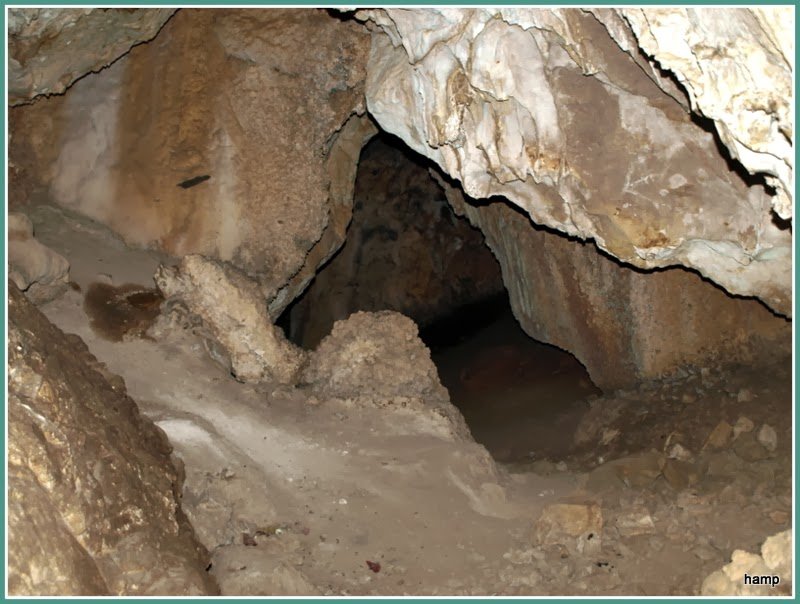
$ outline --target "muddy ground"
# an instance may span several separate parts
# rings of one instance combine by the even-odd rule
[[[705,577],[728,562],[735,548],[757,552],[766,537],[792,526],[791,480],[792,441],[791,358],[777,356],[747,368],[718,365],[685,370],[630,391],[602,394],[577,380],[569,367],[532,365],[505,350],[486,358],[486,342],[460,348],[440,363],[443,380],[465,404],[464,414],[495,456],[473,440],[443,439],[423,422],[404,414],[311,395],[301,388],[238,382],[209,356],[199,338],[186,330],[151,339],[144,328],[119,338],[100,326],[92,327],[87,311],[105,290],[91,284],[152,288],[156,266],[171,259],[128,248],[102,226],[45,206],[31,212],[38,239],[69,259],[74,287],[41,309],[62,330],[79,334],[102,362],[125,379],[129,393],[167,434],[186,473],[183,505],[201,540],[213,552],[211,571],[225,595],[255,594],[396,595],[698,595]],[[573,391],[569,405],[537,404],[530,376],[548,376],[550,394],[569,387],[556,376],[566,370]],[[523,405],[526,411],[506,444],[501,421],[480,406],[502,399],[506,418]],[[497,358],[507,359],[491,373],[480,372]]]

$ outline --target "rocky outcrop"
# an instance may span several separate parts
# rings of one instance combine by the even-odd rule
[[[357,312],[345,320],[337,321],[332,331],[309,356],[308,362],[301,374],[300,383],[320,397],[348,400],[353,404],[382,407],[391,411],[415,415],[438,435],[450,439],[467,437],[469,432],[462,415],[450,402],[447,390],[442,386],[428,350],[419,338],[416,324],[411,319],[393,311]]]
[[[732,9],[723,15],[712,9],[675,22],[661,17],[649,33],[644,31],[649,11],[596,11],[595,15],[576,9],[385,9],[356,11],[356,18],[374,23],[366,93],[369,110],[382,128],[402,138],[414,150],[432,159],[474,199],[503,196],[526,212],[534,222],[584,240],[593,239],[601,250],[642,269],[682,264],[695,269],[734,294],[755,295],[780,313],[791,314],[791,233],[771,212],[787,215],[785,180],[791,172],[792,135],[786,110],[791,57],[782,53],[786,43],[779,12]],[[658,72],[659,64],[643,60],[627,20],[640,26],[644,47],[658,56],[672,49],[703,55],[689,66],[674,56],[678,81],[692,81],[690,104],[717,121],[723,142],[754,172],[773,172],[781,194],[771,195],[760,185],[749,186],[719,153],[715,137],[693,122],[683,90]],[[655,35],[665,46],[659,50],[649,42]],[[771,24],[762,35],[760,23]]]
[[[693,111],[713,120],[722,142],[734,158],[752,174],[765,174],[770,185],[776,189],[772,207],[781,218],[790,219],[793,214],[792,208],[794,156],[791,104],[794,57],[794,12],[789,6],[745,8],[674,7],[664,8],[623,8],[612,11],[594,10],[594,14],[601,20],[621,47],[631,54],[637,51],[615,25],[622,19],[634,33],[636,42],[653,63],[673,74],[689,98]]]
[[[32,221],[23,213],[11,212],[8,216],[8,261],[9,277],[20,290],[24,291],[28,298],[37,305],[56,298],[66,290],[69,277],[69,262],[62,256],[35,239]]]
[[[355,311],[395,310],[409,317],[423,327],[460,306],[476,302],[503,291],[503,285],[497,261],[485,244],[482,234],[467,221],[454,215],[439,184],[429,174],[428,167],[418,161],[399,143],[385,136],[374,140],[363,150],[358,168],[352,216],[344,246],[332,260],[322,268],[302,298],[291,310],[291,338],[306,348],[313,348],[329,333],[334,322],[346,318]]]
[[[487,242],[499,260],[514,313],[524,330],[534,338],[570,351],[585,365],[596,385],[603,389],[626,387],[644,378],[650,378],[670,372],[685,364],[702,364],[715,360],[750,362],[774,349],[789,350],[790,322],[774,315],[757,300],[736,299],[684,269],[672,269],[653,272],[634,270],[601,253],[592,244],[568,239],[557,233],[537,226],[518,208],[502,201],[477,207],[465,202],[460,190],[442,181],[449,199],[458,213],[462,212],[485,233]]]
[[[304,359],[303,351],[287,342],[281,331],[270,322],[263,296],[257,284],[233,267],[198,255],[185,256],[179,267],[160,266],[154,280],[170,306],[180,302],[194,315],[200,319],[213,348],[220,349],[227,358],[231,372],[238,380],[251,382],[273,380],[286,384],[293,384]]]
[[[90,72],[101,70],[130,50],[132,46],[152,39],[176,10],[172,8],[147,9],[125,8],[49,8],[11,7],[8,12],[9,91],[8,96],[11,106],[24,103],[37,96],[62,93],[79,78]]]
[[[360,24],[343,22],[321,9],[180,10],[151,43],[137,47],[102,73],[87,76],[71,88],[68,95],[13,109],[12,204],[23,203],[41,191],[62,206],[74,209],[111,227],[130,244],[156,248],[178,256],[196,253],[230,262],[260,279],[269,302],[305,265],[308,252],[322,238],[331,221],[329,195],[334,182],[327,161],[339,131],[353,113],[364,113],[363,80],[369,37]],[[311,277],[307,276],[282,292],[283,304],[293,299]],[[316,262],[342,243],[339,239],[310,259]],[[345,170],[335,173],[346,180]]]
[[[55,327],[10,282],[9,286],[8,387],[8,590],[13,595],[204,595],[218,592],[206,572],[208,553],[199,545],[180,508],[181,477],[170,460],[171,448],[164,434],[151,421],[141,416],[135,403],[126,395],[123,380],[108,373],[77,336],[68,336]]]

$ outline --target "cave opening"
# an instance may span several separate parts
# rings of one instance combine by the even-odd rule
[[[562,436],[573,431],[587,406],[586,399],[601,392],[591,380],[584,366],[570,353],[527,336],[515,318],[498,263],[479,229],[454,211],[430,170],[432,166],[393,136],[381,132],[361,150],[353,197],[353,213],[344,244],[318,272],[308,288],[276,320],[291,341],[306,349],[314,349],[331,330],[334,323],[358,311],[394,310],[414,319],[454,405],[461,411],[476,441],[484,445],[498,462],[517,464],[542,459],[556,460],[567,454],[572,441]]]

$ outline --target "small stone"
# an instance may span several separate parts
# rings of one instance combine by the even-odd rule
[[[690,404],[695,403],[697,399],[695,395],[690,393],[684,393],[682,397],[681,398],[681,402],[685,404]]]
[[[601,439],[601,445],[605,446],[614,440],[621,432],[617,429],[612,429],[604,428]]]
[[[733,428],[726,420],[721,420],[708,436],[704,445],[703,444],[703,449],[723,449],[728,447],[732,439],[733,432]]]
[[[640,535],[655,533],[655,525],[649,511],[643,506],[638,506],[633,509],[619,516],[616,521],[615,525],[621,537],[630,537]]]
[[[788,512],[781,510],[772,510],[768,515],[771,520],[776,524],[784,524],[788,523],[790,519],[790,515]]]
[[[755,427],[755,425],[752,420],[742,415],[737,421],[733,427],[733,436],[734,440],[736,439],[743,433],[751,432]]]
[[[680,443],[676,443],[670,447],[667,457],[670,459],[676,459],[682,461],[691,461],[693,457],[692,453],[682,445]]]
[[[590,554],[599,553],[601,549],[601,533],[603,526],[601,507],[595,503],[556,503],[545,507],[535,525],[533,535],[533,540],[536,545],[546,546],[551,545],[562,545],[571,553],[583,553]]]
[[[777,434],[774,428],[765,423],[760,429],[757,435],[757,442],[770,452],[774,452],[777,448]]]
[[[737,403],[749,402],[753,400],[754,396],[753,394],[749,389],[743,388],[738,391],[737,396]]]

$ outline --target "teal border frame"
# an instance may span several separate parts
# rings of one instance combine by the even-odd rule
[[[735,7],[758,6],[797,6],[793,0],[779,0],[762,3],[742,0],[708,0],[704,2],[648,1],[620,0],[616,2],[582,2],[578,0],[564,0],[560,2],[531,2],[523,0],[509,0],[498,2],[474,0],[450,1],[404,2],[399,0],[336,2],[315,2],[311,0],[302,0],[291,2],[266,2],[250,1],[225,3],[206,1],[180,2],[167,2],[156,0],[144,0],[127,2],[116,0],[95,3],[58,0],[43,2],[12,0],[3,2],[2,22],[4,34],[7,35],[6,7],[25,6],[81,7],[89,5],[113,7],[118,6],[153,7],[160,6],[186,8],[221,7],[251,8],[289,7],[303,8],[324,7],[351,7],[356,8],[390,6],[418,7],[435,6],[469,7],[478,6],[532,6],[537,7],[560,6],[574,7],[589,6],[619,7],[624,6],[718,6]],[[412,599],[421,604],[432,604],[443,600],[498,601],[531,601],[544,599],[557,601],[586,602],[598,600],[646,600],[650,602],[669,602],[680,598],[602,597],[554,597],[545,598],[507,597],[485,598],[466,597],[418,598],[387,597],[383,598],[340,598],[320,597],[298,598],[238,598],[226,597],[212,598],[216,601],[265,600],[276,602],[304,601],[323,602],[338,600],[368,602],[403,599]],[[5,235],[2,256],[4,271],[4,304],[2,314],[5,343],[1,355],[7,368],[8,327],[7,322],[8,286],[6,217],[8,212],[8,130],[9,108],[5,101],[3,105],[4,142],[3,158],[5,168],[2,175],[5,211],[1,219]],[[193,598],[119,598],[111,596],[99,598],[62,598],[74,602],[89,602],[101,600],[120,599],[136,602],[165,602],[175,600],[189,600]],[[798,366],[795,354],[793,384],[793,415],[792,420],[795,437],[793,445],[794,467],[793,471],[795,487],[797,480],[797,454],[796,443],[797,423],[795,382]],[[6,540],[7,515],[6,506],[7,479],[4,465],[4,488],[1,497],[4,512],[3,523],[0,529],[5,567],[8,567]],[[2,404],[4,423],[3,441],[4,451],[8,436],[7,401],[7,375],[5,377]],[[797,79],[797,39],[798,25],[795,17],[795,64],[794,85],[795,91],[794,128],[797,129],[796,83]],[[7,98],[7,37],[1,52],[5,74],[2,84],[3,94]],[[798,567],[796,525],[794,529],[794,590],[797,598]],[[793,240],[794,251],[793,284],[795,292],[797,288],[796,268],[799,260],[797,241]],[[14,597],[14,601],[42,601],[42,598]],[[795,294],[793,301],[794,316],[797,316],[798,302]],[[795,326],[793,322],[793,352],[796,353]],[[739,599],[715,598],[715,601],[736,601]],[[7,573],[4,579],[4,594],[7,594]],[[757,601],[775,601],[760,597]],[[794,506],[797,511],[796,492]],[[795,183],[795,198],[798,190]]]

